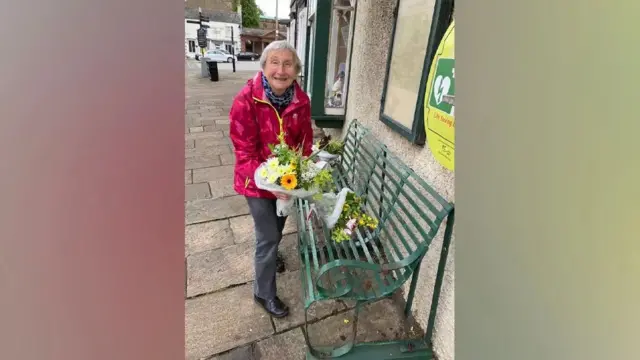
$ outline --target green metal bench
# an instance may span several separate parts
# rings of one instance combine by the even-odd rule
[[[431,341],[440,291],[454,220],[454,207],[416,175],[414,171],[397,158],[365,128],[354,119],[349,127],[346,137],[344,153],[338,164],[333,165],[334,178],[337,188],[348,187],[364,198],[366,214],[378,218],[379,226],[374,232],[357,230],[357,240],[337,243],[331,240],[330,231],[324,228],[306,200],[297,200],[298,244],[302,267],[301,271],[302,289],[305,311],[305,338],[308,349],[307,359],[333,358],[348,359],[431,359],[433,355]],[[405,310],[405,317],[410,314],[421,262],[445,218],[446,225],[425,338],[420,340],[404,340],[355,344],[358,314],[362,305],[390,296],[411,278],[411,283]],[[329,348],[315,348],[310,344],[308,329],[308,312],[312,303],[335,299],[356,301],[352,338],[345,345]]]

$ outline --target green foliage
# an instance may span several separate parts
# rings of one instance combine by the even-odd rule
[[[260,28],[260,17],[264,12],[256,5],[255,0],[233,0],[232,5],[235,12],[238,8],[238,4],[242,4],[242,26],[245,28]]]
[[[327,135],[322,138],[318,143],[318,148],[323,150],[331,154],[336,155],[342,155],[344,147],[344,143],[340,141],[336,140],[332,140],[331,136]]]

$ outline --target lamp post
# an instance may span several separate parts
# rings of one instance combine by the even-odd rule
[[[236,70],[236,64],[235,49],[234,32],[234,28],[232,24],[231,27],[231,38],[232,46],[231,50],[232,60],[232,70],[235,74]]]
[[[199,26],[197,33],[197,41],[200,48],[201,55],[200,59],[201,67],[201,73],[203,77],[208,77],[208,69],[206,69],[206,64],[204,60],[205,49],[207,48],[207,30],[210,26],[202,23],[204,22],[208,22],[210,18],[203,16],[201,7],[198,8],[199,15],[197,21],[193,20],[187,20],[187,23],[198,24]]]
[[[275,1],[276,5],[276,10],[275,15],[276,13],[275,22],[275,41],[278,41],[279,39],[279,23],[278,18],[279,20],[278,11],[278,5],[279,1],[277,0]]]

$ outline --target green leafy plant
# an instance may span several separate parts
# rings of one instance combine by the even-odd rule
[[[318,141],[317,146],[318,148],[327,152],[333,155],[341,155],[344,150],[344,142],[336,140],[332,140],[331,135],[326,135]]]

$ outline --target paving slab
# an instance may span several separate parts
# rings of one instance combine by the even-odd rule
[[[208,125],[204,126],[204,130],[205,132],[212,131],[221,131],[219,130],[225,131],[225,135],[228,135],[228,133],[230,126],[227,124],[217,124],[213,125]]]
[[[206,199],[213,198],[208,183],[199,183],[197,184],[189,184],[185,186],[185,201],[190,201],[202,199]]]
[[[212,167],[221,165],[219,154],[214,152],[200,152],[198,153],[192,153],[185,157],[185,169],[196,169]],[[190,149],[185,152],[190,152],[194,149]],[[205,182],[203,181],[195,181],[198,182]]]
[[[277,332],[281,332],[304,324],[304,305],[302,300],[301,279],[300,269],[296,271],[288,271],[277,275],[277,287],[279,297],[290,307],[290,313],[287,317],[278,319],[276,318],[273,319]],[[308,315],[310,320],[322,318],[326,317],[341,310],[345,309],[344,304],[334,301],[327,301],[314,304],[310,307]]]
[[[215,356],[212,358],[206,360],[261,360],[258,353],[256,355],[255,343],[252,344],[233,349],[228,352]]]
[[[227,146],[231,145],[231,141],[227,138],[223,138],[211,137],[207,138],[195,139],[195,148],[199,149],[204,148],[220,146]],[[229,155],[229,152],[224,152],[225,155]]]
[[[191,184],[192,182],[192,174],[191,170],[185,170],[185,185],[187,184]]]
[[[233,238],[233,234],[229,225],[229,220],[225,219],[225,220],[214,221],[186,226],[185,231],[185,255],[188,256],[193,254],[217,249],[232,245],[234,244]]]
[[[217,220],[249,214],[249,209],[246,200],[243,196],[230,196],[222,198],[187,201],[185,207],[185,220],[187,225],[195,223]]]
[[[214,181],[223,179],[227,180],[232,181],[234,172],[234,165],[226,165],[224,166],[216,166],[197,169],[193,170],[193,181],[196,183]],[[219,162],[219,155],[218,160]]]
[[[187,157],[207,155],[213,155],[228,154],[232,152],[231,146],[224,143],[223,139],[211,138],[213,139],[196,139],[196,145],[194,149],[189,149],[185,150],[185,156]],[[208,141],[206,140],[210,141],[204,145],[199,146],[199,141]],[[219,145],[212,145],[217,142]],[[219,164],[213,166],[219,166]]]
[[[255,234],[253,218],[250,214],[245,216],[241,216],[230,219],[230,227],[234,236],[234,240],[236,243],[255,242]]]
[[[406,335],[404,317],[397,305],[392,299],[384,299],[367,305],[361,310],[359,315],[356,342],[365,342],[403,339]],[[351,339],[354,310],[347,311],[330,317],[313,324],[309,325],[309,333],[310,341],[313,346],[338,346],[347,342]]]
[[[205,139],[216,138],[221,139],[225,138],[226,135],[221,131],[206,132],[205,128],[205,132],[199,133],[195,133],[185,134],[185,140],[188,141],[192,141],[200,139]],[[195,147],[195,142],[194,145]]]
[[[257,359],[262,360],[304,360],[306,355],[306,345],[301,328],[297,328],[258,342],[255,344]]]
[[[204,117],[203,113],[193,113],[195,114],[190,114],[187,124],[190,126],[198,126],[202,128],[202,132],[204,130],[203,126],[214,125],[215,121],[211,119]]]
[[[235,156],[233,153],[230,153],[226,154],[221,154],[220,156],[222,165],[234,165],[235,163]]]
[[[298,248],[297,241],[298,243],[297,233],[292,234],[284,235],[281,243],[279,247],[279,250],[283,257],[284,263],[287,271],[294,271],[300,269],[300,258],[298,254]]]
[[[224,178],[222,179],[214,180],[208,182],[211,192],[213,198],[229,197],[230,196],[236,195],[233,184],[233,178]]]
[[[220,290],[233,285],[243,284],[253,280],[254,276],[254,247],[252,243],[234,245],[208,251],[200,252],[190,255],[187,259],[187,297],[191,297]]]
[[[186,356],[187,360],[203,359],[250,343],[273,334],[273,330],[269,316],[253,300],[252,283],[225,290],[186,301],[185,308]]]

